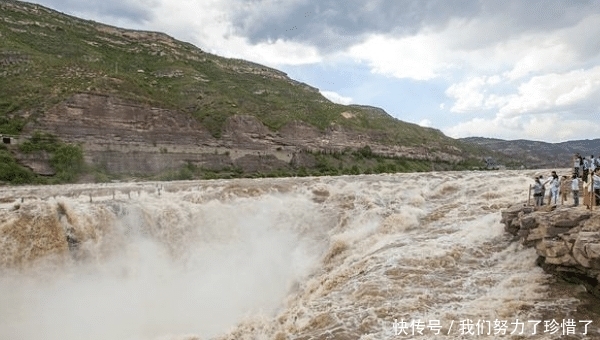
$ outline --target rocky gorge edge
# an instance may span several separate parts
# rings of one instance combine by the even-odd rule
[[[559,206],[546,209],[536,209],[532,206],[520,205],[514,205],[501,212],[501,221],[505,226],[505,230],[519,239],[524,246],[535,248],[538,256],[537,263],[545,271],[569,282],[582,285],[593,295],[600,298],[600,210],[589,211],[583,206],[577,207]]]

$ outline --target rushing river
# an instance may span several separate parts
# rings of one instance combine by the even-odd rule
[[[455,172],[335,177],[112,184],[1,188],[0,194],[0,339],[98,340],[253,339],[496,339],[599,339],[600,320],[593,300],[580,287],[560,283],[535,266],[536,250],[524,248],[504,232],[499,210],[515,203],[525,202],[534,171],[499,171],[495,172]]]

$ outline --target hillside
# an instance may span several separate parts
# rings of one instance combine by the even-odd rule
[[[0,176],[0,181],[13,182],[17,173],[24,177],[15,182],[30,182],[35,176],[24,172],[53,176],[61,162],[56,159],[56,151],[69,145],[75,148],[66,153],[73,155],[83,172],[95,174],[96,180],[122,176],[145,177],[162,175],[168,177],[186,170],[186,177],[225,172],[231,174],[288,173],[319,167],[344,173],[345,169],[357,161],[352,153],[362,149],[371,161],[359,163],[353,172],[374,171],[382,163],[391,170],[410,171],[436,168],[447,169],[473,166],[485,151],[445,136],[440,131],[396,120],[381,109],[355,105],[349,106],[334,104],[322,96],[317,89],[289,78],[286,74],[274,69],[246,61],[224,58],[204,52],[191,44],[178,41],[162,33],[127,30],[79,19],[36,5],[11,0],[0,2],[0,135],[12,136],[12,142],[0,149],[0,156],[10,164],[9,175]],[[80,175],[74,174],[63,180],[75,180]],[[34,145],[18,146],[30,142],[34,135]],[[47,139],[52,140],[51,147],[44,146]],[[337,155],[333,157],[318,158],[323,155]]]

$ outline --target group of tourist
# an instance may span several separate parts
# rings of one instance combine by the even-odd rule
[[[563,205],[567,200],[569,185],[573,196],[573,205],[578,207],[579,203],[580,187],[588,185],[589,190],[593,190],[594,195],[594,199],[590,201],[596,203],[593,205],[600,205],[600,157],[596,158],[592,155],[589,157],[582,157],[578,152],[573,159],[574,169],[569,183],[567,176],[558,177],[556,171],[552,171],[550,176],[546,181],[541,175],[535,177],[535,182],[533,186],[533,192],[536,206],[544,205],[545,192],[547,187],[549,188],[548,200],[548,204],[558,204],[558,199],[560,195]]]

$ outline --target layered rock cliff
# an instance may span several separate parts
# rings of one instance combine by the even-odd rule
[[[416,159],[434,159],[453,162],[461,160],[460,150],[449,146],[447,151],[431,150],[426,146],[387,145],[382,143],[386,135],[367,131],[359,132],[334,124],[323,131],[302,121],[291,121],[277,131],[272,131],[253,115],[234,115],[228,118],[220,138],[215,138],[197,120],[185,113],[175,110],[162,109],[121,99],[115,96],[92,93],[79,93],[52,108],[24,128],[27,135],[40,130],[51,133],[68,142],[79,143],[83,146],[87,163],[105,168],[108,172],[146,175],[179,168],[189,163],[205,169],[219,171],[225,168],[238,168],[245,172],[265,171],[303,166],[311,167],[315,161],[309,156],[297,155],[306,150],[342,151],[346,149],[356,150],[368,144],[373,153],[393,157],[406,157]]]
[[[519,239],[522,244],[528,247],[534,247],[539,256],[537,262],[544,270],[568,281],[584,285],[588,291],[600,298],[600,209],[588,210],[584,207],[570,207],[560,206],[553,210],[552,208],[535,210],[532,206],[515,205],[502,212],[502,221],[505,225],[505,230]]]

